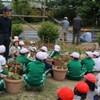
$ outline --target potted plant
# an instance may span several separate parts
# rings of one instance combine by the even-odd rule
[[[10,68],[10,71],[15,73],[15,70],[17,74],[20,74],[22,64],[14,60],[13,60],[11,61],[10,61],[7,63],[8,67],[8,71]]]
[[[9,75],[5,78],[4,79],[7,92],[13,94],[18,93],[20,90],[22,82],[22,77],[17,73],[17,69],[18,65],[17,67],[17,62],[14,62],[15,66],[13,72],[14,70],[14,75]],[[9,68],[9,72],[13,69],[11,68],[13,67]]]
[[[56,62],[56,66],[55,64],[52,69],[53,71],[54,79],[61,81],[64,80],[67,72],[67,69],[65,61],[61,58],[59,60],[60,64],[59,62],[58,66]]]

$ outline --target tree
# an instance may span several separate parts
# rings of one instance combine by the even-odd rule
[[[30,5],[29,0],[14,0],[12,1],[12,5],[13,11],[17,14],[24,15],[28,15],[31,14],[32,9]]]
[[[82,16],[85,24],[86,25],[90,25],[88,26],[92,25],[90,26],[95,25],[95,26],[98,25],[99,27],[100,23],[100,2],[99,4],[100,0],[83,0],[85,1],[81,0],[56,0],[52,1],[48,3],[47,4],[50,10],[51,9],[52,9],[54,16],[54,17],[63,18],[65,16],[67,16],[69,18],[70,22],[71,22],[78,12],[81,16],[81,18]]]
[[[0,13],[2,13],[2,11],[3,5],[1,0],[0,1]]]

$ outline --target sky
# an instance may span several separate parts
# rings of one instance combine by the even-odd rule
[[[13,1],[11,0],[0,0],[3,1]]]

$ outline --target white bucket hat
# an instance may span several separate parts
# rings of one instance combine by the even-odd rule
[[[100,55],[99,52],[95,51],[94,50],[93,55],[94,55],[98,57]]]
[[[20,53],[24,54],[29,52],[30,51],[26,48],[22,48],[20,51]]]
[[[19,45],[25,45],[24,41],[19,41]]]
[[[54,50],[59,52],[61,48],[60,47],[59,45],[55,45],[54,48]]]
[[[37,58],[41,60],[47,59],[46,58],[46,54],[45,53],[40,51],[40,53],[39,51],[36,55],[36,59]]]
[[[70,56],[75,58],[79,58],[80,56],[80,54],[76,52],[73,52]]]
[[[43,49],[46,53],[48,50],[46,46],[42,46],[41,49],[42,51]]]
[[[90,51],[86,51],[88,52],[84,52],[91,58],[93,57],[93,53]]]
[[[19,39],[19,37],[18,36],[14,36],[14,39]]]
[[[19,42],[19,39],[14,39],[13,42]]]
[[[6,47],[4,45],[0,45],[0,53],[4,53],[6,51]]]

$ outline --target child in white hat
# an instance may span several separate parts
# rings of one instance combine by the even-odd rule
[[[95,62],[94,71],[100,71],[100,57],[98,56],[100,56],[99,52],[95,51],[93,53],[93,61]]]
[[[76,52],[74,52],[70,55],[72,59],[72,60],[68,62],[67,67],[68,67],[68,71],[67,78],[71,80],[80,80],[82,78],[86,71],[86,69],[83,69],[80,62],[79,61],[80,54]]]
[[[28,63],[32,61],[28,58],[27,57],[27,56],[29,52],[30,51],[26,48],[22,48],[20,51],[20,56],[19,56],[15,59],[22,64],[22,70],[21,74],[27,73],[26,72]]]
[[[25,45],[24,41],[20,40],[19,43],[20,49],[24,48],[25,46]]]
[[[4,68],[6,68],[6,60],[4,56],[3,58],[3,55],[6,50],[5,46],[4,45],[0,45],[0,91],[3,91],[4,89],[4,83],[3,78],[5,78],[8,74],[11,75],[10,71],[9,74],[8,71]]]
[[[28,73],[23,75],[23,78],[25,82],[26,86],[26,88],[31,89],[31,90],[35,88],[38,88],[36,89],[41,90],[43,87],[45,80],[46,75],[44,74],[46,70],[45,67],[44,63],[43,62],[44,59],[46,59],[46,57],[44,53],[40,51],[40,53],[39,51],[36,55],[36,60],[29,63],[28,66],[28,72],[27,70]]]
[[[35,56],[37,52],[37,48],[35,47],[30,47],[29,49],[29,53],[27,57],[32,60],[36,59],[35,58]]]
[[[81,60],[82,67],[86,68],[87,71],[86,74],[89,73],[93,73],[94,71],[94,66],[95,64],[92,58],[93,57],[93,53],[91,51],[87,51],[86,53],[85,51],[85,58]]]
[[[43,60],[43,62],[45,65],[46,70],[51,70],[47,73],[49,74],[50,73],[53,78],[53,75],[52,66],[49,62],[48,64],[48,60],[47,62],[49,56],[47,52],[48,50],[49,49],[45,46],[42,46],[40,49],[40,51],[44,53],[46,57],[47,58]]]
[[[61,49],[59,45],[55,45],[54,48],[54,49],[49,55],[50,58],[54,58],[55,56],[60,55],[60,51]]]
[[[28,48],[29,50],[34,47],[36,48],[36,52],[37,50],[37,46],[35,41],[30,41],[29,47]]]

